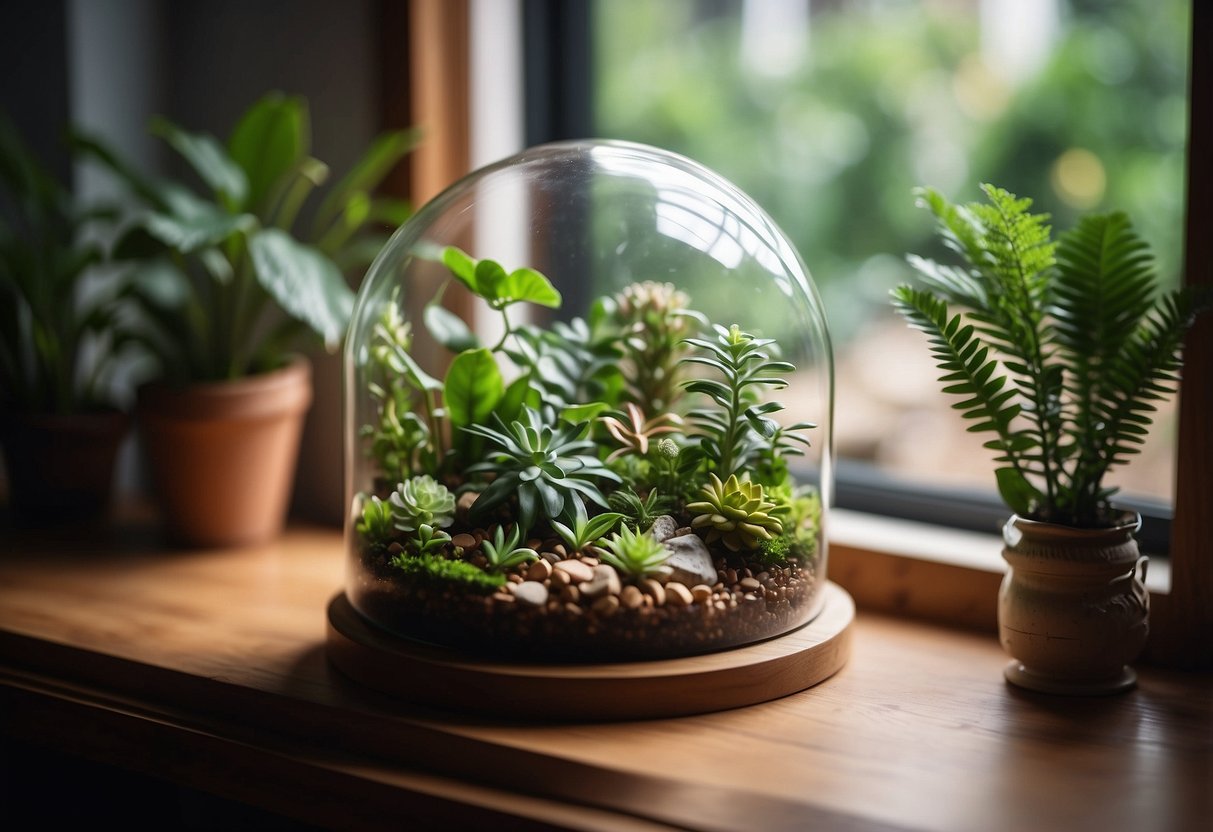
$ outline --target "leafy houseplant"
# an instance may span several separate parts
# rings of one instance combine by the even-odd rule
[[[90,223],[111,218],[106,208],[83,209],[68,190],[41,165],[6,119],[0,121],[0,296],[0,437],[4,444],[12,508],[19,521],[60,518],[66,509],[78,517],[103,511],[109,501],[116,450],[127,429],[128,417],[116,407],[109,387],[115,359],[127,342],[122,330],[121,286],[89,286],[90,268],[103,261],[102,247],[84,236]]]
[[[310,195],[328,176],[328,167],[311,155],[309,113],[303,99],[272,93],[255,102],[235,125],[226,143],[157,118],[151,128],[186,161],[203,187],[201,195],[181,183],[147,179],[99,144],[82,137],[78,142],[128,184],[145,206],[114,246],[113,257],[135,264],[133,291],[144,313],[139,339],[160,360],[162,382],[140,391],[140,420],[172,527],[191,542],[230,543],[263,539],[277,533],[283,523],[302,419],[312,397],[307,363],[292,352],[301,337],[312,333],[334,348],[343,336],[354,297],[341,272],[367,263],[383,240],[370,231],[380,224],[399,224],[410,212],[405,203],[371,196],[371,191],[411,146],[414,137],[405,130],[384,134],[316,206],[307,224],[300,217]],[[264,434],[266,457],[251,456],[245,429]],[[188,471],[206,475],[210,481],[185,486]],[[185,456],[186,439],[204,440],[192,456]],[[278,418],[282,429],[271,436],[266,419]],[[253,471],[271,476],[263,484],[249,478]],[[241,432],[229,435],[221,423]]]
[[[1000,603],[1004,647],[1024,661],[1007,670],[1011,681],[1040,689],[1083,692],[1122,688],[1132,683],[1125,666],[1145,642],[1145,589],[1134,578],[1136,547],[1130,539],[1141,519],[1115,510],[1109,502],[1116,490],[1102,484],[1106,472],[1138,452],[1156,402],[1175,390],[1182,338],[1198,309],[1197,299],[1185,289],[1157,295],[1150,251],[1123,213],[1088,215],[1054,242],[1045,215],[1029,213],[1031,201],[985,184],[986,202],[957,206],[929,188],[920,192],[921,203],[935,215],[944,243],[961,258],[958,266],[911,255],[910,259],[924,287],[901,286],[893,291],[893,304],[913,326],[927,333],[947,392],[964,398],[955,406],[976,423],[968,430],[993,434],[984,445],[997,453],[996,478],[1001,496],[1015,515],[1007,527],[1007,559],[1027,570],[1042,570],[1051,546],[1070,553],[1069,573],[1080,559],[1074,551],[1101,551],[1091,559],[1114,563],[1112,574],[1120,600],[1109,606],[1124,614],[1105,625],[1104,641],[1068,645],[1084,653],[1051,659],[1036,654],[1047,639],[1022,633],[1024,596],[1011,570]],[[1086,543],[1065,546],[1057,541],[1083,541],[1085,529],[1117,551]],[[1030,563],[1022,563],[1021,550],[1031,549]]]
[[[395,294],[369,308],[366,340],[346,346],[366,382],[369,419],[361,423],[362,452],[374,474],[372,488],[355,495],[353,534],[360,588],[350,598],[369,618],[403,634],[517,655],[648,656],[712,649],[784,632],[809,616],[817,582],[820,506],[790,475],[785,461],[807,445],[807,421],[782,426],[773,419],[783,406],[761,395],[782,387],[793,366],[779,357],[777,344],[734,327],[712,327],[671,284],[636,283],[592,303],[589,315],[544,327],[522,322],[521,304],[558,308],[564,300],[545,275],[528,267],[513,270],[449,246],[429,256],[501,317],[501,336],[488,345],[441,307],[431,304],[422,319],[431,336],[452,354],[442,378],[427,373],[413,354],[413,331]],[[412,529],[429,516],[442,527],[449,540],[420,547]],[[722,491],[720,506],[699,502],[714,487]]]

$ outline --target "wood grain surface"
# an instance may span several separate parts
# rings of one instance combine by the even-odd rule
[[[808,690],[764,704],[697,716],[620,723],[552,721],[536,706],[497,721],[411,706],[357,686],[329,664],[325,654],[326,606],[341,586],[345,558],[339,533],[295,527],[280,541],[256,548],[221,551],[165,551],[153,530],[134,529],[121,535],[0,536],[0,731],[137,768],[149,759],[167,775],[281,811],[331,822],[311,804],[349,808],[350,826],[390,826],[392,802],[413,800],[437,818],[465,808],[469,818],[511,818],[550,828],[835,829],[1111,829],[1206,830],[1213,809],[1213,677],[1143,670],[1137,691],[1105,699],[1063,699],[1017,691],[1002,682],[1004,656],[993,638],[862,613],[855,622],[851,659],[837,675]]]

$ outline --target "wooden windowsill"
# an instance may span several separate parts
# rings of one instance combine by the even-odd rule
[[[327,827],[397,827],[404,816],[426,825],[467,823],[590,829],[801,829],[810,827],[855,829],[1194,828],[1209,814],[1208,779],[1213,750],[1213,676],[1176,674],[1143,667],[1139,689],[1114,699],[1065,700],[1010,689],[1000,677],[1005,658],[992,637],[859,611],[851,661],[838,675],[807,691],[758,706],[686,718],[625,723],[554,724],[537,711],[505,723],[422,709],[360,689],[325,660],[325,606],[341,585],[345,557],[339,532],[295,526],[278,542],[250,549],[183,551],[165,550],[154,530],[136,529],[112,539],[4,535],[0,563],[0,734],[163,777]]]

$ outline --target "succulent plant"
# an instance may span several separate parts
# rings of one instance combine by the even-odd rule
[[[682,422],[681,417],[673,413],[663,413],[646,420],[644,412],[636,404],[629,402],[625,405],[626,413],[611,414],[601,417],[601,421],[613,438],[620,443],[620,447],[606,457],[608,463],[622,456],[629,454],[644,456],[648,454],[654,437],[663,434],[679,432]]]
[[[417,535],[411,543],[418,554],[432,553],[440,549],[451,541],[451,536],[447,533],[428,524],[422,523],[417,530]]]
[[[693,515],[692,528],[708,530],[706,540],[709,544],[720,540],[730,551],[755,550],[760,543],[782,533],[783,527],[781,520],[773,514],[777,504],[767,499],[761,484],[740,480],[733,474],[724,483],[714,474],[709,474],[711,482],[700,490],[704,500],[688,504],[687,511]]]
[[[492,541],[486,538],[481,545],[481,549],[488,564],[487,569],[492,572],[499,572],[518,565],[524,562],[536,560],[539,556],[533,549],[520,546],[521,538],[521,531],[518,525],[514,526],[507,539],[503,527],[499,525],[495,529]]]
[[[357,532],[372,544],[384,544],[393,537],[395,533],[394,518],[391,506],[381,500],[376,496],[372,495],[364,502],[361,515],[356,525]]]
[[[450,526],[454,520],[456,501],[454,495],[443,485],[427,475],[411,478],[400,484],[390,498],[395,518],[395,527],[402,531],[417,531],[422,524],[437,528]]]
[[[474,503],[473,512],[480,516],[516,494],[519,502],[518,524],[523,529],[530,529],[539,513],[549,520],[561,517],[572,507],[583,504],[585,497],[605,508],[608,502],[593,480],[597,479],[619,482],[620,478],[603,464],[594,453],[595,443],[585,438],[589,423],[572,423],[560,419],[555,426],[546,423],[537,411],[526,407],[522,413],[526,422],[514,420],[507,426],[494,414],[496,429],[474,424],[464,430],[486,438],[497,447],[489,453],[490,459],[466,468],[466,474],[491,473],[496,476]]]
[[[705,458],[714,461],[717,472],[727,476],[749,469],[763,449],[779,436],[780,425],[768,416],[783,409],[783,405],[777,402],[758,403],[758,388],[781,389],[788,383],[777,375],[795,370],[791,363],[771,358],[776,344],[772,339],[759,339],[734,325],[727,329],[715,325],[716,340],[686,339],[698,352],[683,359],[684,363],[705,365],[719,372],[724,380],[698,378],[683,383],[687,390],[706,394],[717,407],[695,409],[688,415],[698,428],[701,449]],[[784,433],[813,427],[811,423],[799,423],[783,429]]]
[[[625,523],[636,528],[648,528],[658,516],[668,513],[671,507],[671,502],[663,497],[656,488],[650,490],[643,499],[632,488],[623,488],[612,493],[608,499],[610,507],[623,516]]]
[[[549,521],[552,528],[565,542],[573,552],[582,550],[615,528],[625,516],[619,512],[604,512],[592,518],[588,518],[584,505],[578,504],[572,527],[555,520]]]
[[[662,543],[647,534],[635,532],[625,524],[619,532],[604,540],[599,544],[603,549],[600,555],[601,561],[608,564],[621,573],[636,580],[653,575],[658,574],[670,555],[669,549]]]
[[[705,323],[703,316],[687,308],[690,298],[671,284],[647,281],[627,286],[613,298],[616,309],[616,318],[623,332],[627,385],[626,396],[647,412],[661,412],[670,410],[681,395],[681,360],[687,352],[682,340],[696,333]]]

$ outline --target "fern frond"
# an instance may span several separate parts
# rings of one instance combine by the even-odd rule
[[[947,303],[928,292],[903,285],[892,291],[893,304],[913,327],[927,333],[932,354],[944,375],[938,379],[945,385],[942,392],[967,397],[952,406],[962,412],[963,418],[977,422],[967,429],[971,432],[994,432],[997,438],[986,443],[986,447],[999,452],[998,461],[1011,464],[998,479],[1004,499],[1017,511],[1029,514],[1033,496],[1039,496],[1020,460],[1040,443],[1027,432],[1014,429],[1011,424],[1020,411],[1020,406],[1009,402],[1015,397],[1015,389],[1004,389],[1006,377],[997,373],[998,364],[972,325],[965,324],[960,314],[950,315]]]

